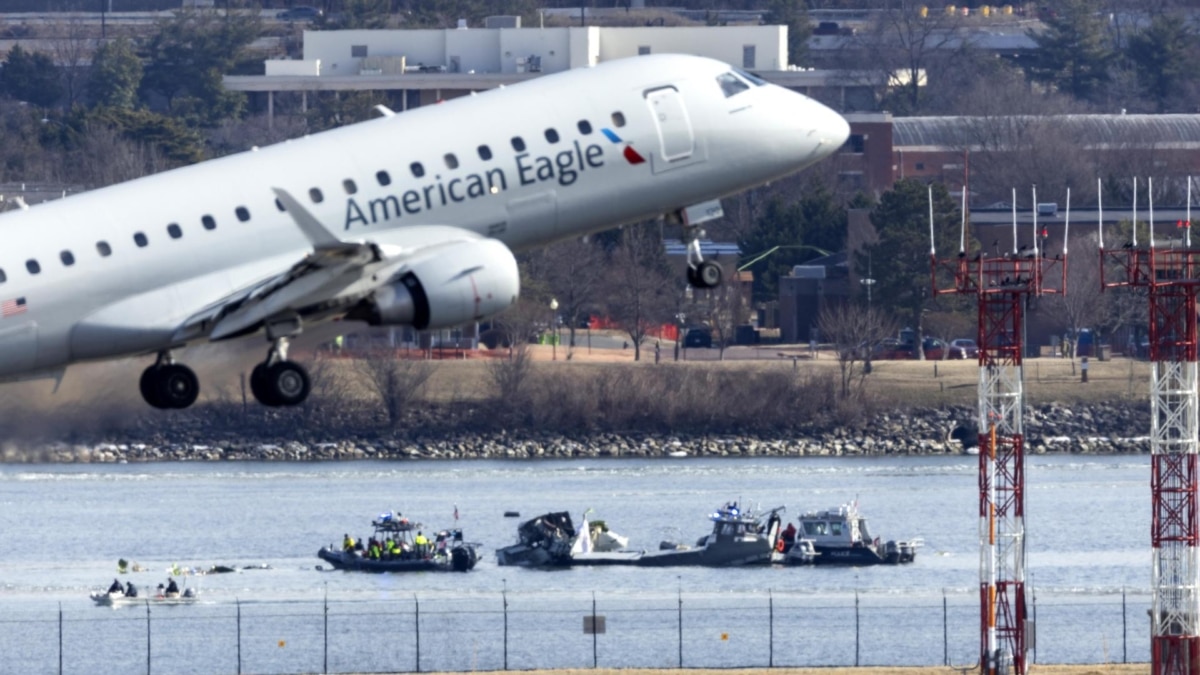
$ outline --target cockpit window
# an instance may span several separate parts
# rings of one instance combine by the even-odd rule
[[[749,85],[732,73],[723,73],[717,77],[717,81],[725,97],[728,98],[745,91],[749,90]]]
[[[735,68],[734,72],[741,77],[756,86],[763,86],[768,84],[766,81],[754,74],[744,70]]]

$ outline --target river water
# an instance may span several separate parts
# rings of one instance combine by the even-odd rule
[[[11,465],[0,467],[0,654],[0,673],[58,672],[60,647],[65,672],[287,672],[443,669],[616,666],[901,665],[972,663],[978,658],[978,459],[959,457],[702,459],[294,463],[171,463],[128,465]],[[1146,613],[1150,598],[1150,497],[1148,456],[1042,456],[1026,458],[1028,573],[1037,621],[1037,662],[1148,661]],[[915,564],[900,567],[705,569],[578,568],[551,572],[497,567],[493,551],[514,541],[518,520],[503,515],[518,510],[522,519],[549,511],[592,512],[638,547],[652,548],[671,533],[691,541],[708,531],[706,514],[727,501],[787,507],[788,517],[856,499],[877,537],[925,539]],[[370,518],[391,509],[437,528],[452,526],[456,508],[467,539],[483,543],[483,561],[470,573],[370,575],[319,570],[318,547],[370,534]],[[86,594],[111,582],[120,557],[151,570],[126,576],[149,592],[172,567],[269,566],[227,574],[184,577],[201,591],[201,604],[183,607],[93,608]],[[582,633],[582,616],[592,613],[593,599],[608,628],[595,641]]]

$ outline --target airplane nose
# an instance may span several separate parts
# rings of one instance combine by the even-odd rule
[[[837,112],[821,104],[814,101],[813,105],[814,109],[811,114],[813,123],[812,127],[820,145],[818,152],[823,156],[828,156],[842,147],[849,137],[850,129],[848,122]]]

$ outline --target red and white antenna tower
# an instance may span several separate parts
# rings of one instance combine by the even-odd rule
[[[1011,251],[983,250],[972,256],[966,249],[966,190],[964,186],[959,253],[956,258],[939,260],[935,248],[932,187],[930,191],[931,266],[933,294],[968,294],[976,296],[978,307],[978,364],[979,491],[981,675],[1027,674],[1027,630],[1033,627],[1028,621],[1025,582],[1025,503],[1023,410],[1024,406],[1023,378],[1024,320],[1029,296],[1066,292],[1067,238],[1069,231],[1069,190],[1062,252],[1051,257],[1045,249],[1048,232],[1037,227],[1036,188],[1033,192],[1033,227],[1025,239],[1018,229],[1016,190],[1013,191],[1013,239]],[[1061,272],[1061,281],[1055,289],[1046,287],[1047,273],[1056,268]]]
[[[1148,247],[1139,247],[1137,237],[1137,179],[1134,183],[1132,239],[1119,250],[1105,251],[1101,209],[1099,246],[1102,288],[1126,286],[1146,289],[1149,302],[1149,356],[1151,363],[1150,393],[1151,399],[1152,584],[1151,635],[1152,674],[1157,675],[1194,675],[1200,672],[1200,597],[1197,590],[1200,572],[1197,549],[1200,531],[1197,513],[1197,327],[1196,296],[1200,283],[1200,249],[1193,249],[1190,236],[1191,180],[1189,176],[1187,220],[1179,223],[1183,236],[1178,245],[1156,246],[1154,229],[1152,179],[1148,180],[1149,204]],[[1105,277],[1106,265],[1121,270],[1111,279]]]

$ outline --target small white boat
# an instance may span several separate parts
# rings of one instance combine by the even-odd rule
[[[196,602],[200,596],[198,590],[193,588],[186,588],[181,591],[167,592],[161,588],[153,593],[128,595],[123,591],[95,591],[89,594],[90,599],[98,606],[108,606],[113,607],[140,604],[165,605],[191,604]]]

